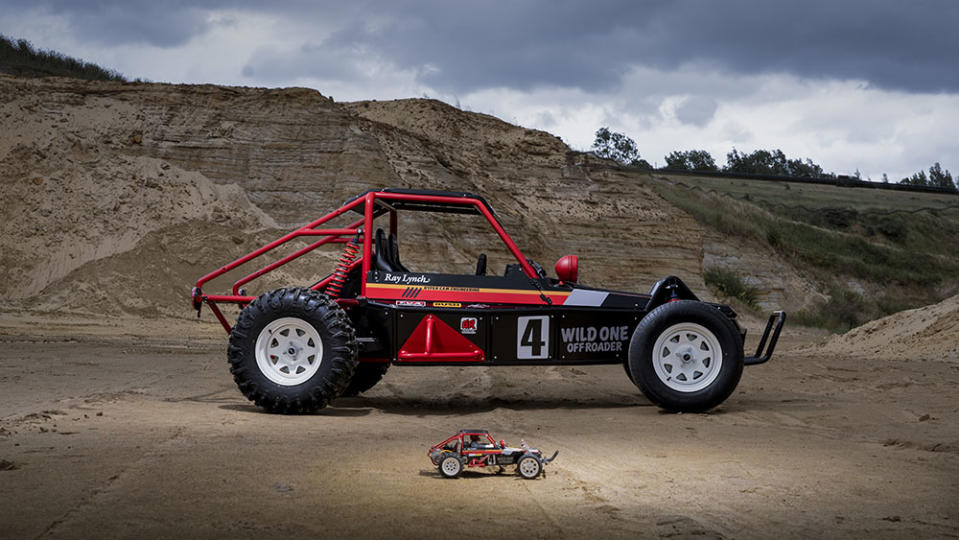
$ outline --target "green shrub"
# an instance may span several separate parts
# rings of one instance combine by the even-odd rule
[[[728,269],[717,267],[711,267],[704,270],[704,279],[706,284],[714,289],[718,294],[727,298],[735,298],[752,308],[757,308],[758,292],[756,288],[747,284],[735,273]]]
[[[830,288],[830,297],[827,301],[823,302],[808,310],[801,310],[789,316],[795,324],[825,328],[835,333],[842,333],[860,325],[870,319],[866,315],[868,310],[861,296],[849,290],[834,286]]]

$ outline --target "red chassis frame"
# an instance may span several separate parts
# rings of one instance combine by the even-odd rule
[[[192,291],[193,307],[199,312],[203,303],[207,304],[229,335],[233,328],[217,305],[218,302],[231,303],[244,307],[257,297],[241,294],[241,286],[329,243],[350,243],[352,238],[358,237],[362,238],[362,255],[348,263],[347,272],[362,264],[361,295],[368,298],[367,281],[372,257],[373,239],[371,233],[374,219],[386,213],[390,215],[390,233],[397,234],[397,210],[390,205],[390,201],[402,201],[445,204],[473,208],[487,220],[517,260],[526,276],[534,280],[538,275],[497,220],[486,203],[478,198],[451,196],[417,194],[371,190],[348,202],[338,209],[200,278]],[[324,237],[261,268],[234,282],[230,295],[212,295],[201,292],[203,285],[297,238],[315,236]],[[317,227],[363,205],[363,218],[352,223],[345,228],[322,229]],[[335,272],[310,287],[315,290],[326,290],[334,280]],[[354,306],[358,300],[351,298],[337,298],[336,302],[345,307]],[[536,295],[534,302],[546,305],[546,301]]]

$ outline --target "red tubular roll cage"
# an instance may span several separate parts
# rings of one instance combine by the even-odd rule
[[[479,437],[486,437],[486,440],[495,448],[488,450],[475,450],[475,452],[498,453],[502,453],[502,448],[497,448],[496,442],[488,432],[475,432],[463,431],[449,437],[443,441],[433,446],[427,451],[427,455],[429,455],[434,451],[443,447],[450,442],[456,440],[460,442],[459,448],[460,448],[459,452],[462,453],[466,444],[465,437],[475,435]]]
[[[500,224],[486,202],[474,196],[426,194],[410,192],[397,192],[386,190],[371,190],[349,201],[338,209],[263,246],[200,278],[192,291],[193,308],[199,312],[205,302],[229,334],[233,329],[217,305],[217,302],[233,303],[243,307],[257,297],[240,294],[242,286],[326,244],[350,242],[354,237],[362,240],[362,255],[350,263],[349,271],[362,264],[361,296],[367,297],[367,277],[371,268],[373,241],[371,233],[374,219],[386,213],[390,215],[390,234],[397,234],[397,210],[390,202],[406,202],[431,204],[475,210],[487,220],[519,263],[524,273],[531,279],[536,279],[538,275]],[[235,282],[230,295],[212,295],[203,293],[202,288],[204,284],[272,251],[297,238],[314,236],[322,238],[300,249],[264,266]],[[350,211],[358,211],[361,205],[363,217],[344,228],[323,229],[317,227]],[[334,277],[333,272],[310,288],[324,291]],[[336,299],[342,305],[356,304],[356,299]]]

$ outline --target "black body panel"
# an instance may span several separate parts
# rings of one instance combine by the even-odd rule
[[[394,301],[364,301],[350,312],[360,344],[360,358],[385,360],[400,365],[545,365],[618,364],[626,361],[633,331],[646,314],[663,303],[694,296],[680,279],[670,276],[657,282],[649,294],[610,291],[576,285],[560,284],[554,280],[530,280],[522,273],[505,276],[481,276],[377,271],[371,270],[367,283],[382,283],[402,287],[402,298]],[[432,315],[485,353],[483,362],[398,360],[398,352],[427,315]],[[506,304],[424,300],[423,288],[448,290],[456,297],[456,291],[501,290],[528,291],[538,299],[538,291],[570,293],[562,304]],[[721,312],[735,322],[736,313],[726,305],[707,303]]]
[[[533,306],[474,308],[438,308],[430,306],[400,306],[370,302],[365,306],[350,309],[350,316],[355,322],[361,349],[359,357],[387,359],[396,365],[561,365],[621,363],[625,361],[632,332],[645,313],[632,310],[597,308]],[[454,329],[485,352],[485,361],[481,363],[465,362],[397,361],[398,351],[425,317],[430,314]],[[373,321],[383,321],[382,326],[390,329],[386,336],[372,334],[368,324]],[[464,328],[463,320],[476,320],[474,329]]]

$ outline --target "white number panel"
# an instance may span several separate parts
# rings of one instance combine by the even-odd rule
[[[517,342],[516,359],[549,359],[549,316],[526,316],[517,318]]]

